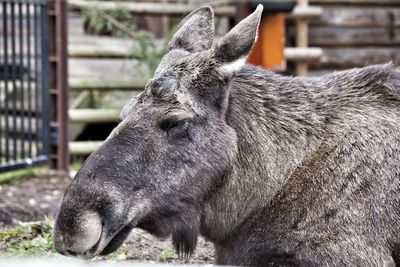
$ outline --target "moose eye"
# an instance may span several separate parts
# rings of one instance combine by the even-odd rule
[[[188,137],[189,135],[189,125],[190,123],[188,119],[183,119],[177,120],[173,118],[169,119],[166,119],[160,122],[160,128],[164,131],[170,136],[174,138],[179,138]]]

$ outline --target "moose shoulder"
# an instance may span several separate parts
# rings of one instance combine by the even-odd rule
[[[121,114],[121,121],[99,150],[90,155],[66,191],[55,226],[54,240],[56,249],[61,253],[89,258],[114,251],[121,245],[132,228],[139,227],[157,236],[171,236],[178,254],[188,255],[195,249],[197,238],[200,234],[215,243],[217,264],[273,266],[396,266],[400,261],[400,72],[391,65],[380,65],[340,72],[316,78],[300,78],[284,77],[256,67],[245,65],[245,61],[255,41],[262,11],[261,7],[231,30],[218,44],[213,45],[213,10],[206,7],[194,11],[182,21],[169,45],[168,51],[143,93],[129,102]]]

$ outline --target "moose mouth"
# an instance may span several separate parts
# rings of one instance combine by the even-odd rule
[[[82,255],[84,259],[91,259],[99,255],[107,255],[117,250],[123,243],[129,235],[130,231],[135,227],[130,223],[127,225],[123,226],[120,230],[116,231],[113,235],[107,237],[107,234],[103,227],[102,233],[99,239],[96,244]]]

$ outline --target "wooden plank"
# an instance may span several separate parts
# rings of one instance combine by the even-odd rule
[[[380,6],[384,5],[395,6],[399,6],[400,4],[400,0],[310,0],[311,5],[312,4],[322,4],[326,5],[331,4],[344,4],[363,5],[369,5]]]
[[[342,69],[356,67],[360,67],[364,66],[368,64],[375,64],[391,62],[395,64],[400,65],[400,48],[398,47],[387,48],[377,47],[367,47],[362,49],[356,48],[324,48],[320,61],[310,62],[310,67],[315,70],[330,69]]]
[[[69,151],[71,155],[87,155],[92,153],[95,151],[102,145],[103,141],[72,141],[74,142],[69,142]]]
[[[122,90],[137,91],[139,92],[143,90],[148,80],[147,78],[132,80],[109,80],[93,79],[87,78],[89,79],[69,78],[69,89],[78,91],[81,90],[101,90],[105,91],[118,90]]]
[[[373,27],[371,28],[382,27],[387,28],[389,31],[391,27],[400,27],[400,8],[380,7],[363,7],[357,6],[349,7],[333,6],[329,6],[324,8],[320,19],[309,22],[313,25],[325,25],[347,27]]]
[[[77,78],[87,78],[107,80],[126,80],[128,76],[129,80],[146,77],[150,78],[153,74],[146,63],[142,63],[137,60],[120,59],[102,58],[74,58],[69,60],[68,64],[69,66],[69,73],[70,77]]]
[[[284,49],[285,58],[289,61],[308,61],[319,60],[319,58],[323,55],[323,51],[321,48],[311,47],[289,47]]]
[[[196,5],[192,5],[177,3],[167,3],[135,2],[123,2],[101,1],[70,0],[68,2],[72,9],[92,8],[95,7],[100,10],[107,11],[119,9],[123,9],[135,14],[139,14],[144,15],[144,14],[161,15],[171,15],[180,16],[189,13],[196,8],[200,6]],[[217,16],[228,16],[233,17],[236,13],[236,8],[233,6],[222,6],[218,5],[218,6],[214,8],[215,14]]]
[[[140,47],[138,42],[134,40],[127,38],[110,37],[102,36],[87,36],[78,35],[74,36],[70,36],[69,39],[68,52],[70,57],[94,57],[99,58],[103,57],[112,58],[128,58],[132,53],[132,51],[139,51]],[[154,40],[155,50],[160,51],[163,47],[165,41],[161,39]]]
[[[373,29],[369,28],[346,28],[324,27],[310,27],[309,34],[310,46],[375,46],[379,45],[388,46],[394,46],[400,44],[400,29],[395,29],[391,30],[378,28]]]
[[[70,109],[68,113],[71,122],[103,123],[110,122],[116,122],[119,120],[119,116],[121,111],[121,109]]]

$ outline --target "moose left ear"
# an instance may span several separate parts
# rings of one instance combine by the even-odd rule
[[[234,73],[238,71],[241,67],[245,65],[248,56],[253,46],[257,39],[258,33],[258,29],[262,15],[263,7],[260,3],[256,9],[253,13],[243,20],[224,36],[221,42],[216,46],[215,51],[215,56],[216,60],[220,63],[220,68],[226,72],[230,73]]]
[[[175,49],[181,49],[185,50],[189,52],[198,52],[210,49],[212,45],[213,41],[214,31],[214,15],[213,10],[209,7],[203,7],[197,9],[193,11],[182,20],[168,45],[168,51]]]

